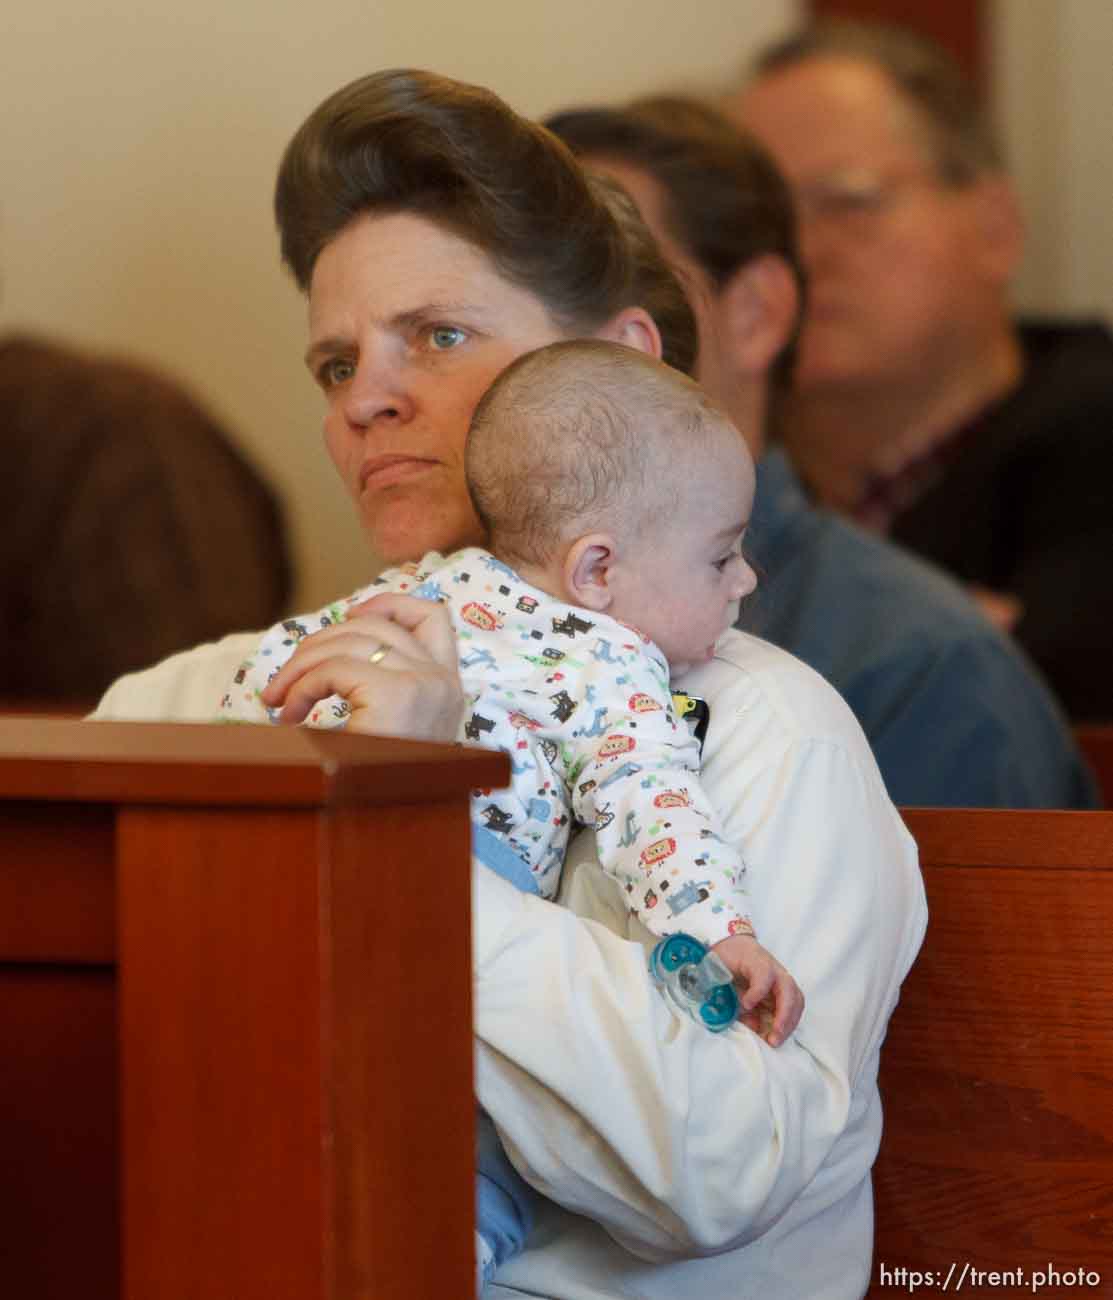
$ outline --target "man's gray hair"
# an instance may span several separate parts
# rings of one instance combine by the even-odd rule
[[[1005,164],[1001,147],[974,89],[953,57],[936,43],[908,29],[881,23],[834,19],[815,23],[766,48],[751,66],[754,78],[779,71],[816,57],[843,56],[868,62],[885,73],[928,131],[928,144],[941,180],[953,186],[967,185],[985,173],[1003,171]]]

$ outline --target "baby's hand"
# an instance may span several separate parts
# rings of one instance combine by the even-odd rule
[[[742,1012],[739,1018],[774,1047],[781,1045],[795,1030],[804,1009],[804,995],[790,974],[752,935],[732,935],[713,946],[712,950],[729,969],[739,987]]]

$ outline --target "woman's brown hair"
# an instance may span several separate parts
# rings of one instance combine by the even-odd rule
[[[504,278],[539,297],[560,329],[591,334],[626,307],[639,306],[650,312],[661,334],[666,362],[688,372],[696,356],[696,326],[684,293],[637,217],[613,194],[590,180],[565,146],[544,128],[518,115],[491,91],[421,71],[388,69],[357,80],[326,99],[299,128],[285,151],[276,181],[275,208],[283,257],[301,289],[307,292],[317,258],[326,245],[360,213],[413,212],[482,248]]]

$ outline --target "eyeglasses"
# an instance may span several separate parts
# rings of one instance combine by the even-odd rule
[[[924,187],[939,188],[942,183],[930,175],[920,174],[889,176],[865,168],[835,173],[798,186],[793,190],[800,220],[845,224],[870,222],[889,209],[910,190]]]

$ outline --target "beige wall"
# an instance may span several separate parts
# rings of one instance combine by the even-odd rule
[[[1061,9],[1062,30],[1060,92],[1066,121],[1063,208],[1063,306],[1073,310],[1098,310],[1113,319],[1113,136],[1110,125],[1113,108],[1110,69],[1113,64],[1113,7],[1105,0],[1066,0]]]
[[[27,328],[134,354],[172,369],[223,416],[288,499],[301,575],[299,605],[318,603],[369,578],[372,564],[319,445],[320,403],[301,366],[304,307],[279,268],[269,205],[276,158],[297,124],[321,98],[351,78],[381,66],[414,64],[490,85],[522,111],[538,114],[572,102],[614,99],[662,86],[695,87],[727,79],[753,47],[789,24],[802,7],[793,0],[585,0],[470,0],[334,0],[324,7],[301,0],[32,0],[6,6],[2,27],[3,92],[0,143],[4,172],[0,201],[0,329]]]
[[[1020,190],[1028,228],[1028,252],[1018,286],[1019,304],[1041,311],[1098,313],[1113,319],[1113,225],[1110,215],[1113,192],[1113,135],[1109,125],[1113,104],[1108,71],[1113,61],[1113,4],[1099,0],[994,0],[992,11],[995,54],[992,79],[997,116]]]
[[[1015,294],[1020,306],[1037,309],[1057,307],[1062,273],[1062,222],[1064,215],[1057,200],[1064,159],[1060,150],[1048,146],[1059,138],[1064,124],[1060,79],[1062,72],[1058,6],[1050,3],[1020,4],[997,1],[992,5],[992,62],[990,74],[994,115],[1022,200],[1027,232],[1025,256]]]

